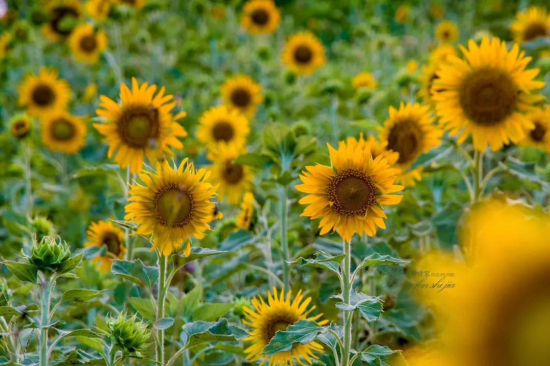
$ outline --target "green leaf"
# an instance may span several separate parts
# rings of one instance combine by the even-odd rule
[[[193,313],[193,319],[196,321],[200,320],[203,321],[213,321],[218,319],[222,317],[228,313],[232,309],[234,305],[233,303],[207,303],[199,306]]]
[[[185,297],[181,300],[180,305],[182,309],[182,315],[184,319],[192,319],[193,312],[198,308],[202,295],[202,286],[198,282],[193,289],[185,295]]]
[[[114,175],[120,173],[120,167],[115,164],[104,164],[102,165],[95,165],[89,166],[79,170],[72,175],[72,179],[76,179],[84,177],[95,176]]]
[[[84,337],[97,339],[101,339],[104,337],[103,336],[97,333],[87,329],[77,329],[79,330],[74,330],[62,335],[61,337],[62,339],[70,337]]]
[[[105,342],[101,339],[85,337],[86,336],[76,336],[76,340],[81,344],[91,348],[98,352],[102,352],[105,346],[106,346]]]
[[[101,291],[90,290],[80,289],[72,289],[67,291],[62,295],[61,302],[69,301],[78,302],[87,302],[92,300],[96,298],[101,295]]]
[[[264,155],[252,153],[247,153],[249,154],[244,154],[239,156],[235,161],[235,165],[236,164],[246,165],[258,168],[264,168],[270,161],[270,159]]]
[[[428,153],[420,155],[419,157],[411,167],[410,170],[412,170],[422,166],[430,166],[433,162],[438,163],[445,160],[445,158],[456,149],[453,147],[448,147],[443,144],[440,147],[433,149]]]
[[[227,320],[223,318],[216,322],[210,322],[198,321],[185,324],[182,328],[181,338],[183,343],[189,348],[204,343],[210,343],[216,341],[232,341],[234,342],[239,341],[247,337],[248,333],[244,330],[238,327],[234,326],[228,324]]]
[[[219,246],[221,250],[230,251],[234,251],[239,249],[245,245],[252,243],[254,241],[254,237],[249,231],[243,230],[238,231],[230,234]]]
[[[338,274],[339,274],[339,268],[341,262],[345,256],[344,254],[340,254],[336,256],[333,256],[327,252],[321,250],[315,253],[315,259],[305,259],[300,257],[291,263],[303,266],[327,269]]]
[[[367,295],[362,293],[358,293],[352,289],[350,296],[350,303],[346,304],[342,302],[337,303],[336,307],[344,311],[348,311],[352,312],[358,309],[363,317],[368,321],[371,322],[379,318],[380,315],[383,310],[383,300],[379,297],[375,297]],[[340,294],[332,297],[339,299],[343,301],[343,296]]]
[[[145,266],[142,261],[138,259],[139,260],[131,261],[114,260],[110,271],[117,276],[136,284],[139,286],[143,286],[151,289],[158,279],[158,268],[150,266]]]
[[[227,251],[221,251],[205,248],[197,247],[193,247],[189,256],[187,257],[182,257],[184,261],[184,263],[187,263],[197,259],[202,258],[218,255],[228,253]]]
[[[385,346],[375,345],[370,345],[366,350],[361,353],[361,360],[366,362],[370,366],[390,366],[390,360],[394,357],[401,357],[401,351],[395,351]]]
[[[157,330],[165,330],[171,327],[174,323],[174,319],[169,317],[164,318],[160,319],[154,323],[153,328]]]
[[[37,275],[38,269],[35,265],[27,263],[21,263],[10,261],[4,261],[3,264],[9,269],[11,273],[15,275],[19,280],[24,281],[31,282],[37,284]]]
[[[63,274],[69,272],[78,266],[78,265],[81,261],[83,254],[81,253],[79,254],[74,256],[70,258],[62,264],[61,268],[58,270],[58,274]]]
[[[128,301],[143,317],[151,322],[154,322],[156,317],[153,309],[154,309],[150,299],[146,299],[134,297],[130,297]]]
[[[321,334],[325,333],[327,330],[316,322],[311,320],[301,320],[290,326],[284,331],[277,331],[275,335],[271,340],[268,345],[267,344],[262,352],[266,355],[273,355],[277,353],[291,350],[294,345],[298,343],[304,345],[312,342]]]
[[[21,314],[21,312],[15,308],[8,306],[1,306],[0,309],[0,317],[9,317],[19,315]]]
[[[356,271],[362,268],[370,266],[379,265],[404,265],[409,263],[409,261],[397,258],[386,254],[382,255],[378,253],[374,253],[364,258],[358,266]]]
[[[508,157],[505,162],[499,162],[499,166],[511,174],[521,179],[523,179],[546,186],[548,186],[548,182],[547,182],[539,175],[535,172],[536,164],[534,163],[526,163],[512,157]]]

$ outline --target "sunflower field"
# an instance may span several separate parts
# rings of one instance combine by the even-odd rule
[[[413,366],[550,366],[550,67],[550,2],[537,0],[0,0],[0,315],[0,366],[100,365],[191,366],[252,365]]]

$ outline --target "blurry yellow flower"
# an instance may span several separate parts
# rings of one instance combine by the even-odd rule
[[[200,142],[207,145],[209,150],[215,150],[217,146],[223,143],[238,148],[245,146],[248,135],[250,131],[249,123],[246,117],[236,110],[223,106],[212,107],[200,117],[199,125],[197,131],[197,137]]]
[[[308,32],[301,32],[290,37],[286,45],[282,56],[282,60],[286,66],[299,75],[308,75],[312,74],[326,62],[324,46],[316,36]]]
[[[96,84],[92,82],[93,83],[88,84],[83,94],[82,99],[85,104],[87,104],[91,103],[94,98],[96,97],[98,90],[97,86]]]
[[[550,153],[550,107],[539,108],[529,113],[527,117],[532,121],[534,128],[530,129],[526,134],[525,139],[521,141],[521,146],[527,146],[536,147],[544,150],[548,153]]]
[[[462,48],[464,55],[462,59],[450,57],[437,73],[438,78],[433,81],[433,89],[437,90],[433,97],[441,124],[453,135],[459,135],[459,144],[461,144],[472,134],[474,148],[479,151],[484,151],[488,144],[494,152],[501,149],[503,145],[512,142],[516,143],[525,137],[525,131],[533,126],[523,113],[531,109],[533,103],[544,97],[532,92],[545,86],[543,82],[533,80],[538,73],[537,69],[525,70],[530,58],[524,56],[516,44],[509,52],[505,43],[496,37],[490,40],[484,37],[479,46],[471,40],[468,45],[468,49]]]
[[[172,168],[167,161],[157,164],[157,173],[146,171],[139,175],[140,179],[145,185],[138,184],[130,185],[130,193],[129,204],[125,207],[126,213],[125,219],[138,224],[138,230],[133,234],[138,235],[153,236],[153,250],[157,249],[166,257],[184,246],[184,256],[190,255],[190,242],[192,238],[201,239],[205,236],[205,232],[210,229],[209,223],[215,218],[215,203],[210,201],[216,194],[217,188],[208,182],[209,174],[205,169],[196,170],[193,164],[185,158],[179,166]]]
[[[94,20],[100,22],[105,21],[108,17],[115,2],[115,0],[89,0],[86,4],[86,11],[88,16]]]
[[[242,27],[248,32],[252,34],[271,34],[276,30],[281,20],[280,13],[273,0],[249,0],[244,6],[241,21]]]
[[[245,75],[239,75],[229,79],[222,85],[221,90],[223,100],[226,105],[237,110],[241,113],[251,116],[255,114],[257,107],[263,100],[261,93],[263,88],[251,78]]]
[[[45,6],[48,14],[48,22],[42,27],[42,31],[45,37],[52,41],[56,42],[64,40],[69,36],[79,21],[82,17],[82,3],[78,0],[54,0]]]
[[[31,130],[31,117],[25,114],[18,114],[10,119],[10,131],[12,135],[18,139],[24,138],[30,134]]]
[[[396,10],[395,17],[395,21],[400,24],[404,24],[408,20],[411,8],[409,4],[403,4]]]
[[[443,17],[445,13],[445,8],[443,4],[439,2],[434,1],[430,1],[430,14],[434,19],[438,19]]]
[[[392,194],[402,190],[403,186],[393,185],[399,171],[392,168],[383,156],[373,159],[371,151],[366,147],[350,141],[350,143],[340,142],[337,150],[328,144],[331,166],[318,165],[314,166],[307,166],[300,176],[303,183],[296,186],[297,191],[309,194],[298,202],[307,206],[301,216],[313,219],[320,218],[321,235],[325,235],[332,230],[338,232],[342,239],[349,242],[356,233],[361,236],[365,233],[369,236],[375,236],[377,227],[385,229],[384,220],[386,216],[382,208],[385,205],[395,205],[401,201],[402,196]]]
[[[41,125],[42,139],[43,145],[53,151],[62,152],[68,154],[74,154],[79,152],[86,144],[86,133],[87,129],[85,124],[80,117],[73,116],[64,111],[59,111],[51,114],[47,117],[43,119]]]
[[[94,258],[94,262],[99,263],[99,267],[101,271],[106,272],[110,271],[113,259],[123,259],[126,252],[126,248],[124,240],[124,231],[118,227],[115,227],[112,222],[106,221],[99,221],[91,224],[87,231],[87,242],[85,243],[85,247],[101,247],[105,246],[107,250],[105,255]]]
[[[226,10],[224,6],[222,5],[214,5],[211,11],[211,16],[215,19],[220,20],[224,20],[226,16]]]
[[[411,74],[413,74],[417,72],[418,70],[418,62],[414,60],[410,60],[407,64],[407,71]]]
[[[511,30],[514,36],[514,39],[517,43],[528,42],[540,37],[550,37],[550,14],[548,14],[546,9],[542,7],[529,7],[528,9],[517,14],[516,19],[511,26]]]
[[[370,89],[374,89],[377,87],[377,83],[372,73],[368,72],[362,72],[354,77],[352,81],[352,85],[356,88],[360,88],[362,87]]]
[[[42,68],[37,76],[33,75],[27,75],[23,80],[19,87],[19,105],[25,107],[28,114],[34,117],[41,118],[47,117],[47,115],[57,111],[65,110],[69,102],[71,94],[71,90],[67,81],[58,79],[58,72],[52,69]]]
[[[84,24],[75,28],[71,34],[68,41],[71,50],[74,55],[76,60],[92,64],[95,64],[98,60],[101,53],[107,49],[107,37],[104,31],[100,30],[95,31],[93,26],[90,24]]]
[[[452,22],[447,20],[439,23],[435,31],[435,35],[436,39],[443,43],[450,43],[459,39],[459,31],[456,25]]]
[[[254,216],[254,195],[250,192],[246,192],[243,197],[241,205],[241,210],[237,216],[236,221],[236,225],[239,229],[246,230],[250,230],[251,228]]]
[[[0,36],[0,60],[4,59],[7,55],[9,47],[11,40],[11,36],[9,32],[3,32]]]
[[[452,56],[458,56],[458,54],[455,47],[451,45],[444,44],[437,47],[431,52],[430,57],[430,62],[432,63],[436,63],[447,62],[448,59]]]

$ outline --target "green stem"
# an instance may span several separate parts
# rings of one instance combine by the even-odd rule
[[[31,158],[30,143],[24,143],[23,146],[24,161],[25,169],[25,180],[26,184],[25,187],[25,191],[27,207],[27,214],[29,218],[32,218],[33,203],[32,196],[32,179],[31,162]]]
[[[350,280],[351,272],[351,242],[346,242],[344,239],[343,244],[343,249],[345,256],[343,262],[343,286],[342,291],[343,299],[343,303],[349,305],[352,285]],[[352,340],[352,322],[353,312],[343,311],[344,327],[344,337],[342,357],[342,366],[350,366],[350,351]]]
[[[281,227],[281,246],[283,258],[283,276],[284,290],[286,294],[290,289],[290,276],[289,259],[288,236],[287,228],[288,212],[287,199],[288,191],[286,185],[281,187],[280,194],[280,205]]]
[[[472,167],[472,171],[474,179],[474,203],[478,202],[481,197],[481,191],[483,172],[483,153],[476,151],[474,155],[474,164]]]
[[[39,344],[40,354],[40,366],[49,366],[48,353],[48,334],[49,326],[48,328],[49,321],[51,298],[51,292],[53,287],[54,281],[53,279],[49,279],[45,274],[42,286],[43,290],[41,300],[41,312],[40,335],[40,340]]]
[[[159,252],[158,255],[159,281],[159,286],[157,306],[157,316],[156,320],[158,321],[164,317],[165,313],[166,282],[167,272],[167,257],[163,255]],[[158,340],[156,356],[156,360],[158,364],[163,365],[165,364],[164,339],[164,330],[158,330],[157,336]]]
[[[129,228],[125,227],[125,244],[127,247],[126,259],[130,262],[133,258],[134,248],[134,240],[130,241],[130,233]],[[126,173],[126,184],[124,188],[125,199],[125,203],[128,204],[129,195],[130,175],[130,169],[128,166]]]

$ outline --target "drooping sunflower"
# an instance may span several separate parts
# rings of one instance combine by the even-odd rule
[[[532,94],[533,90],[544,87],[544,82],[534,81],[539,69],[525,69],[531,58],[525,57],[516,44],[509,52],[505,43],[497,38],[490,39],[484,36],[479,47],[472,39],[466,49],[462,46],[463,58],[451,57],[437,72],[438,77],[433,83],[433,88],[438,91],[433,96],[440,122],[453,135],[459,135],[459,143],[463,143],[472,134],[474,148],[479,151],[484,151],[489,144],[494,152],[511,141],[515,143],[524,138],[526,129],[532,128],[532,124],[523,114],[530,109],[533,103],[543,98],[537,94]]]
[[[29,135],[31,131],[31,117],[23,113],[13,116],[10,120],[10,131],[13,136],[18,139],[22,139]]]
[[[529,7],[528,9],[517,14],[516,19],[511,26],[511,30],[514,36],[515,42],[520,43],[531,41],[541,37],[550,37],[550,15],[544,7]]]
[[[434,119],[432,116],[428,106],[424,106],[417,104],[406,103],[401,102],[399,109],[390,106],[389,113],[389,117],[385,122],[380,134],[380,139],[385,145],[387,149],[397,152],[399,156],[396,164],[401,170],[405,170],[411,166],[421,154],[429,151],[433,148],[439,146],[441,142],[442,130],[432,124]]]
[[[337,232],[344,240],[350,241],[355,232],[361,236],[365,233],[369,236],[374,236],[376,232],[376,227],[385,228],[384,218],[386,217],[381,205],[395,205],[401,201],[402,196],[391,194],[400,191],[405,187],[394,184],[399,171],[389,166],[388,161],[381,155],[373,159],[370,149],[355,144],[347,144],[341,141],[337,150],[328,145],[332,167],[320,165],[307,167],[300,177],[303,183],[296,186],[297,191],[309,194],[298,202],[307,205],[302,215],[313,219],[320,218],[321,236],[332,230]]]
[[[94,30],[94,27],[90,24],[84,24],[75,28],[71,34],[68,41],[71,50],[74,55],[76,60],[87,63],[93,64],[97,63],[100,55],[107,47],[107,36],[103,30]]]
[[[95,258],[94,261],[98,263],[100,269],[104,272],[108,272],[110,271],[113,259],[123,259],[126,252],[126,248],[124,238],[124,231],[118,227],[114,226],[111,222],[105,221],[91,223],[87,231],[87,242],[85,243],[85,247],[101,247],[106,246],[106,254]]]
[[[197,136],[198,140],[209,147],[209,149],[214,149],[222,143],[240,148],[246,144],[246,140],[250,131],[248,119],[236,110],[228,108],[226,105],[220,105],[222,106],[212,107],[200,117],[199,125],[197,131]]]
[[[108,18],[112,8],[115,0],[89,0],[86,4],[86,12],[89,17],[96,21],[100,22],[104,21]]]
[[[239,229],[246,230],[250,230],[253,225],[254,213],[254,195],[250,192],[246,192],[243,197],[241,205],[241,210],[237,216],[236,221],[236,225]]]
[[[312,74],[326,62],[324,46],[316,36],[309,32],[300,32],[290,37],[287,43],[282,56],[282,61],[294,72],[299,75],[308,75]]]
[[[368,72],[361,72],[353,78],[352,83],[353,87],[358,88],[356,89],[361,88],[374,89],[377,87],[377,83],[372,73]]]
[[[145,185],[136,184],[130,186],[130,192],[129,204],[125,206],[126,214],[125,219],[138,224],[138,229],[134,235],[153,236],[153,250],[158,249],[164,256],[168,256],[184,245],[184,253],[186,257],[190,252],[190,242],[192,238],[200,239],[204,237],[204,233],[210,228],[209,223],[218,216],[214,214],[216,206],[211,200],[215,195],[217,188],[207,181],[210,174],[204,169],[196,170],[193,164],[185,158],[178,167],[172,168],[167,161],[157,164],[157,173],[146,171],[138,175]]]
[[[68,154],[74,154],[79,152],[86,144],[86,133],[87,129],[85,124],[80,117],[73,116],[64,111],[58,111],[41,120],[41,125],[42,141],[44,145],[51,150],[61,152]]]
[[[215,151],[209,154],[214,163],[210,169],[211,173],[211,181],[215,184],[219,185],[218,195],[220,200],[226,200],[231,204],[236,204],[240,202],[245,192],[252,188],[253,177],[248,166],[234,163],[235,161],[245,150],[234,146],[223,144],[219,144]]]
[[[457,26],[451,21],[444,21],[440,22],[436,28],[435,32],[435,36],[438,41],[442,43],[450,43],[458,40],[459,36],[459,31]]]
[[[172,95],[166,95],[164,86],[155,96],[157,86],[144,83],[140,86],[135,78],[132,78],[132,90],[122,83],[120,94],[121,100],[120,105],[104,95],[100,97],[101,103],[96,113],[107,121],[103,124],[94,124],[95,128],[105,137],[105,141],[109,144],[108,155],[110,159],[116,151],[115,161],[123,168],[129,167],[132,173],[136,173],[141,170],[145,157],[153,164],[166,155],[173,155],[171,148],[180,149],[184,146],[177,138],[187,136],[187,132],[177,121],[187,115],[183,111],[174,116],[171,112],[175,106]]]
[[[527,131],[525,139],[520,142],[524,146],[530,146],[539,148],[544,150],[550,154],[550,107],[547,107],[534,110],[533,112],[529,113],[527,117],[532,121],[534,128],[528,131]]]
[[[280,11],[276,6],[273,0],[249,0],[244,6],[241,21],[242,27],[248,32],[252,34],[272,34],[277,28],[281,21]]]
[[[226,105],[239,111],[239,112],[250,116],[255,114],[257,107],[264,100],[261,94],[262,90],[262,86],[257,83],[251,78],[245,75],[240,75],[229,79],[222,85],[221,90],[223,100]]]
[[[28,114],[34,117],[41,118],[45,117],[53,112],[66,109],[70,99],[71,91],[69,84],[64,80],[58,79],[58,72],[52,69],[42,68],[38,75],[27,75],[19,86],[19,105],[25,107]]]
[[[72,32],[77,23],[82,17],[82,3],[78,0],[54,0],[47,5],[48,20],[42,29],[42,31],[45,37],[54,42],[62,41],[68,37]]]
[[[316,321],[320,325],[328,324],[328,320],[319,320],[323,314],[309,316],[316,306],[308,307],[312,299],[303,297],[301,290],[293,300],[291,290],[285,298],[284,289],[279,294],[275,288],[269,293],[267,303],[260,296],[251,300],[254,309],[244,306],[245,318],[244,323],[251,328],[250,336],[244,339],[253,343],[245,350],[246,358],[252,362],[260,361],[262,365],[266,364],[276,366],[292,365],[296,362],[302,365],[306,364],[312,364],[314,360],[318,358],[315,353],[322,351],[324,346],[315,341],[304,345],[300,344],[294,345],[290,351],[281,352],[271,356],[267,356],[262,353],[264,349],[278,331],[283,331],[300,320],[309,320]]]

